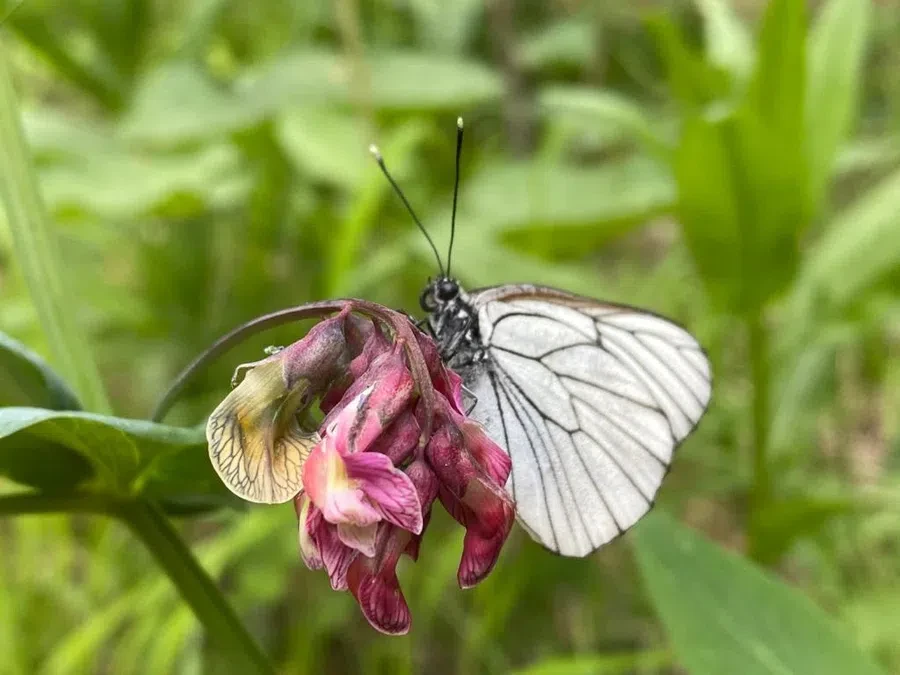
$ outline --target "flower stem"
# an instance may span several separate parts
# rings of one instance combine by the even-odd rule
[[[347,305],[348,300],[334,300],[307,304],[297,307],[279,311],[258,317],[237,327],[219,339],[190,363],[176,378],[157,403],[151,416],[152,421],[161,422],[174,403],[178,396],[190,382],[194,375],[231,349],[251,336],[274,327],[310,318],[320,317],[328,313],[339,311]]]
[[[122,521],[147,547],[189,605],[217,647],[231,658],[236,672],[268,675],[275,672],[258,645],[242,624],[214,582],[200,565],[166,517],[156,505],[146,500],[89,494],[47,495],[29,493],[0,497],[0,516],[54,513],[86,513],[112,516]]]
[[[406,348],[414,378],[419,388],[426,410],[432,410],[434,405],[434,391],[428,384],[429,380],[427,366],[415,335],[413,326],[404,315],[372,302],[358,299],[339,299],[310,303],[278,311],[255,318],[239,326],[217,340],[206,350],[197,357],[179,374],[156,405],[151,416],[152,421],[161,423],[179,395],[187,386],[195,375],[225,353],[251,336],[275,327],[348,309],[378,320],[387,325],[406,341]],[[430,414],[423,428],[422,437],[427,438],[430,434]]]
[[[155,504],[142,500],[121,504],[117,514],[145,544],[188,603],[218,648],[231,655],[234,660],[236,672],[268,674],[275,672],[254,639],[246,630],[214,582],[200,565],[166,517]]]
[[[23,131],[16,99],[4,50],[0,47],[0,166],[0,200],[4,204],[17,260],[28,288],[54,359],[62,372],[72,383],[87,408],[100,413],[110,413],[110,405],[104,387],[84,333],[74,310],[78,307],[65,283],[52,226],[43,201]]]
[[[756,546],[756,519],[769,500],[772,488],[767,455],[769,436],[769,390],[770,382],[768,337],[761,312],[756,311],[747,318],[747,329],[752,386],[752,402],[751,415],[752,419],[753,483],[750,507],[750,550],[752,556]]]

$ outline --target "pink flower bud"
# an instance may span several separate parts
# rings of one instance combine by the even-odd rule
[[[346,577],[348,588],[356,599],[364,615],[371,625],[381,632],[392,635],[401,635],[407,633],[411,624],[411,615],[396,574],[396,565],[411,536],[409,532],[388,526],[382,526],[384,530],[378,534],[380,542],[376,555],[370,558],[358,557],[350,564]]]
[[[468,588],[478,583],[489,573],[495,564],[515,518],[515,509],[513,503],[496,478],[503,477],[503,464],[494,454],[501,451],[484,445],[477,448],[478,452],[486,456],[487,462],[483,468],[465,445],[466,436],[460,428],[446,418],[438,425],[426,450],[426,455],[441,484],[439,495],[441,502],[447,510],[467,531],[464,541],[463,555],[458,572],[458,581],[461,587]],[[505,473],[509,473],[508,464]]]
[[[351,590],[367,620],[380,632],[399,635],[409,631],[411,616],[396,575],[397,562],[404,553],[415,561],[436,499],[466,531],[457,580],[464,589],[481,581],[493,569],[516,516],[514,506],[504,487],[512,470],[509,457],[463,409],[461,377],[444,365],[433,340],[413,327],[405,316],[365,302],[366,317],[352,314],[353,300],[339,314],[314,326],[304,338],[264,360],[238,368],[247,374],[211,416],[207,429],[214,466],[231,490],[251,501],[278,502],[293,499],[297,516],[300,554],[309,569],[325,569],[334,590]],[[324,420],[315,428],[305,411],[317,400]]]

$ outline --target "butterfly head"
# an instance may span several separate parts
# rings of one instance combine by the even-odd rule
[[[423,311],[430,313],[440,312],[456,302],[460,298],[461,290],[459,283],[454,279],[446,277],[441,277],[429,282],[420,295],[420,305]]]

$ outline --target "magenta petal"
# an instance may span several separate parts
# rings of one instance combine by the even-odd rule
[[[301,493],[295,500],[295,508],[298,518],[298,535],[301,558],[309,570],[323,569],[324,565],[320,552],[313,538],[312,534],[322,520],[321,512],[311,504],[305,494]]]
[[[363,527],[377,523],[383,516],[380,509],[374,508],[366,497],[366,490],[357,488],[348,488],[329,490],[321,507],[324,516],[327,521],[334,524],[348,523]]]
[[[422,509],[415,486],[407,475],[394,467],[390,459],[384,455],[369,452],[353,454],[345,458],[347,472],[350,479],[359,481],[360,488],[365,494],[373,508],[387,521],[404,529],[417,534],[422,531]]]
[[[408,633],[411,623],[411,617],[409,609],[401,590],[396,574],[375,576],[371,575],[364,576],[356,583],[354,594],[365,617],[374,628],[383,633],[390,635],[402,635]]]
[[[383,538],[380,537],[379,551],[375,558],[357,558],[350,567],[347,576],[348,588],[357,600],[364,615],[371,625],[381,632],[392,635],[400,635],[408,632],[411,622],[411,616],[396,575],[396,566],[401,552],[406,545],[410,536],[408,532],[388,526],[382,526]]]
[[[407,461],[417,446],[420,433],[420,427],[412,410],[406,409],[368,448],[368,452],[384,454],[389,457],[395,465],[399,465]]]
[[[347,573],[351,564],[358,555],[358,551],[344,545],[340,540],[335,526],[327,523],[323,520],[313,536],[321,553],[324,566],[328,574],[331,585],[334,590],[347,590]]]
[[[420,332],[417,332],[417,339],[428,369],[435,391],[442,396],[457,414],[463,415],[465,411],[462,400],[462,378],[452,370],[446,367],[441,359],[436,345],[433,340]]]
[[[503,487],[506,483],[512,467],[509,455],[487,435],[483,427],[475,421],[465,420],[460,426],[468,450],[477,463],[482,469],[497,485]]]
[[[458,572],[458,582],[462,588],[468,588],[475,585],[488,575],[495,565],[515,518],[515,511],[512,502],[502,490],[482,481],[472,481],[468,488],[465,501],[461,500],[444,486],[440,491],[440,500],[452,517],[466,528],[463,553]]]
[[[330,411],[322,425],[330,430],[339,419],[347,415],[340,427],[334,426],[338,449],[343,455],[364,451],[376,439],[393,420],[405,410],[414,392],[414,381],[405,360],[404,350],[401,344],[396,344],[391,352],[383,354],[375,359],[367,371],[350,386],[341,402]],[[354,411],[348,410],[355,405]]]
[[[338,523],[337,528],[338,536],[342,543],[351,548],[357,550],[365,556],[370,557],[375,555],[376,532],[378,528],[377,524],[372,524],[363,526],[359,526],[349,523]]]
[[[458,570],[458,585],[464,589],[473,587],[485,578],[491,572],[497,561],[501,550],[506,538],[506,533],[499,533],[492,537],[484,538],[473,530],[467,530],[464,540],[463,552]]]

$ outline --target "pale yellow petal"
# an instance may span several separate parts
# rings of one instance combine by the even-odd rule
[[[280,361],[273,360],[262,362],[247,373],[244,379],[222,402],[211,415],[206,428],[210,458],[217,473],[231,491],[246,500],[261,503],[286,503],[301,491],[302,463],[318,439],[316,435],[304,433],[297,423],[292,410],[283,404],[287,401],[296,401],[302,398],[296,389],[288,392],[282,377]]]

